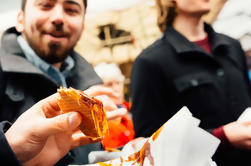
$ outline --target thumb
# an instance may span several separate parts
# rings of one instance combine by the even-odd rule
[[[41,131],[41,135],[47,136],[47,137],[51,135],[58,134],[56,133],[71,131],[77,128],[80,124],[82,119],[80,114],[76,112],[70,112],[68,113],[64,113],[66,114],[59,115],[53,118],[46,119],[46,121],[42,127]]]

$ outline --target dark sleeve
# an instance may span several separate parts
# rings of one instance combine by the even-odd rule
[[[213,129],[206,129],[206,131],[207,131],[220,140],[221,142],[218,148],[219,149],[224,150],[222,151],[226,151],[230,149],[234,148],[232,144],[229,141],[224,131],[224,125],[217,128]]]
[[[1,160],[0,165],[19,166],[21,166],[21,164],[18,160],[11,148],[7,141],[6,136],[5,138],[4,132],[10,127],[10,123],[6,122],[1,122],[0,125],[0,156]]]
[[[2,70],[1,63],[0,65],[0,99],[1,99],[3,94],[4,94],[6,83],[6,79],[4,74]]]
[[[165,114],[166,117],[163,117],[162,115],[166,108],[165,105],[167,102],[165,97],[163,97],[164,90],[163,83],[163,76],[157,64],[156,66],[153,61],[149,59],[138,57],[134,62],[132,71],[131,76],[131,86],[132,104],[131,111],[133,119],[134,126],[135,132],[135,137],[148,137],[152,135],[156,130],[164,124],[169,117]]]
[[[222,144],[227,145],[225,146],[230,145],[230,143],[228,139],[225,134],[224,129],[223,127],[225,126],[221,126],[217,128],[212,130],[211,133],[216,137],[219,139],[220,139],[221,143]]]
[[[71,151],[66,154],[68,155],[66,155],[55,164],[55,166],[67,166],[73,162],[74,160],[74,156],[73,151]]]

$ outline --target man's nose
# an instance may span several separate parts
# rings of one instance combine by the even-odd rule
[[[55,25],[57,29],[63,28],[62,27],[64,23],[64,11],[62,7],[60,6],[55,6],[55,8],[53,10],[52,14],[50,18],[53,25]]]

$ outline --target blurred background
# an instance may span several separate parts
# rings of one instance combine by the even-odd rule
[[[128,101],[131,67],[134,60],[144,48],[150,45],[154,41],[162,35],[158,28],[156,22],[157,17],[154,0],[89,0],[85,24],[85,30],[80,40],[75,48],[82,56],[94,66],[102,62],[112,63],[113,62],[118,64],[125,78],[125,92],[126,98]],[[216,31],[226,34],[235,38],[240,41],[248,56],[247,57],[251,67],[250,53],[251,47],[251,10],[249,10],[251,4],[251,0],[212,0],[212,11],[205,17],[205,21],[213,25]],[[8,27],[15,25],[17,13],[21,5],[21,0],[8,0],[1,3],[0,10],[0,35]]]
[[[110,63],[114,62],[119,65],[122,72],[125,76],[125,93],[128,97],[128,86],[130,82],[129,80],[132,63],[138,54],[146,47],[151,44],[154,40],[160,36],[160,32],[157,27],[156,22],[156,14],[154,4],[154,0],[89,0],[85,24],[85,30],[79,42],[75,48],[77,52],[84,56],[85,59],[95,66],[96,65],[102,62]],[[0,9],[0,36],[3,31],[9,27],[15,25],[16,17],[21,5],[21,0],[8,0],[1,4]]]

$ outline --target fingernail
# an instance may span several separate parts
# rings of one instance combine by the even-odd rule
[[[69,116],[69,120],[68,118],[70,126],[73,128],[77,127],[77,125],[78,125],[80,120],[79,119],[78,114],[75,112],[71,113]]]

